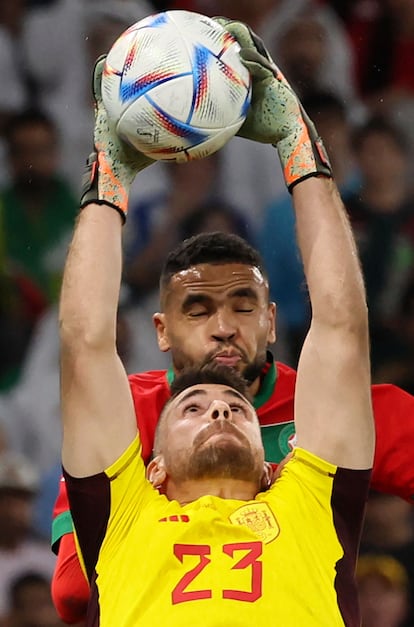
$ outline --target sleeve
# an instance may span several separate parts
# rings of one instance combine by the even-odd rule
[[[56,555],[58,555],[61,538],[66,534],[71,534],[73,531],[73,523],[69,505],[66,487],[66,483],[64,477],[61,477],[59,485],[59,489],[53,511],[52,530],[51,542],[52,550]]]
[[[120,457],[112,465],[102,472],[92,476],[79,478],[73,477],[63,470],[66,481],[70,506],[73,518],[79,559],[89,581],[92,577],[101,551],[105,549],[106,559],[110,561],[111,551],[116,552],[119,546],[118,539],[119,533],[125,534],[135,522],[139,514],[156,495],[161,498],[145,477],[145,467],[142,459],[140,439],[138,435]]]
[[[372,488],[378,491],[400,496],[414,505],[414,464],[413,460],[414,442],[414,397],[396,386],[388,384],[381,384],[372,386],[372,394],[376,433],[376,446],[372,479]]]
[[[90,592],[89,585],[84,575],[78,558],[75,541],[73,533],[67,533],[61,538],[57,560],[51,586],[52,597],[54,605],[59,616],[65,623],[72,624],[85,620]]]

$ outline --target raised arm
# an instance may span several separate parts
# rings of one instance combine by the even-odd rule
[[[372,467],[374,446],[374,431],[371,402],[368,325],[364,286],[352,233],[338,193],[332,181],[320,178],[310,178],[296,185],[292,191],[296,217],[298,241],[303,260],[312,306],[312,320],[299,360],[295,397],[295,417],[298,445],[339,466],[360,469]]]
[[[153,162],[125,146],[117,137],[107,118],[100,96],[100,87],[104,60],[97,61],[94,77],[94,92],[96,107],[96,116],[94,137],[95,151],[90,155],[79,217],[68,255],[64,273],[60,306],[61,379],[61,409],[63,425],[63,440],[62,459],[66,472],[78,477],[99,473],[117,459],[135,437],[137,428],[132,399],[126,373],[116,351],[116,316],[121,278],[122,263],[121,240],[122,225],[125,220],[129,187],[138,171]]]
[[[295,417],[298,445],[336,465],[354,469],[363,469],[372,467],[374,444],[374,430],[371,404],[368,323],[364,287],[355,245],[344,209],[335,185],[331,179],[331,168],[321,140],[287,81],[271,59],[262,42],[244,24],[217,18],[237,38],[241,46],[241,55],[253,78],[252,106],[247,119],[239,134],[256,141],[271,143],[277,147],[287,186],[292,193],[296,219],[298,240],[308,284],[312,308],[312,322],[300,357],[295,395]]]

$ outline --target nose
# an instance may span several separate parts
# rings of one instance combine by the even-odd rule
[[[220,311],[214,316],[212,333],[212,337],[214,340],[219,342],[228,341],[234,338],[236,334],[237,330],[234,322],[231,315],[227,313]]]
[[[209,410],[210,412],[210,418],[213,420],[227,420],[231,419],[231,413],[229,405],[224,401],[216,400],[211,403]]]

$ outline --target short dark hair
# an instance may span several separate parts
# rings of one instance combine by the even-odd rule
[[[353,136],[353,146],[355,151],[359,151],[366,138],[374,134],[380,134],[388,136],[402,153],[406,154],[408,151],[408,144],[406,138],[400,128],[387,118],[383,116],[374,116],[356,130]]]
[[[257,267],[263,276],[267,278],[264,264],[259,252],[238,235],[219,232],[212,232],[198,234],[186,239],[168,254],[160,275],[160,292],[167,286],[174,275],[193,266],[206,263],[218,265],[236,263]]]
[[[346,121],[347,117],[347,110],[345,105],[340,98],[330,91],[322,90],[315,90],[308,93],[302,100],[302,105],[309,116],[317,125],[317,120],[321,118],[324,114],[334,113],[339,120]]]
[[[236,370],[220,364],[212,364],[208,363],[200,367],[190,367],[186,368],[175,378],[170,387],[171,396],[165,405],[162,411],[157,424],[154,441],[154,454],[159,454],[161,447],[162,434],[165,412],[170,403],[185,390],[196,385],[211,384],[224,385],[233,389],[238,392],[250,402],[252,402],[252,397],[248,389],[248,383]]]
[[[4,137],[10,149],[16,132],[22,128],[26,128],[34,126],[43,126],[49,130],[56,140],[58,139],[58,132],[56,123],[48,114],[41,110],[36,108],[29,108],[13,115],[9,118],[4,133]]]
[[[19,609],[21,606],[21,595],[24,590],[33,586],[42,586],[48,589],[50,588],[50,580],[42,574],[36,571],[26,571],[12,580],[9,586],[9,593],[11,605],[14,609]]]
[[[245,397],[250,402],[251,398],[246,381],[236,370],[220,364],[213,364],[209,363],[199,367],[189,367],[184,369],[173,381],[170,387],[171,396],[170,399],[171,400],[178,396],[183,391],[188,388],[196,385],[211,384],[225,385],[234,389]]]

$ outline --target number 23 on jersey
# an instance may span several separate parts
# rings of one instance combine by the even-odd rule
[[[224,544],[220,547],[212,547],[206,544],[174,544],[173,549],[174,556],[184,565],[185,571],[172,591],[172,600],[173,604],[212,598],[213,596],[218,595],[222,598],[248,602],[254,602],[262,596],[262,569],[263,565],[261,559],[263,546],[261,541],[253,541]],[[220,590],[211,588],[206,582],[217,582],[226,580],[226,587],[222,586]]]

